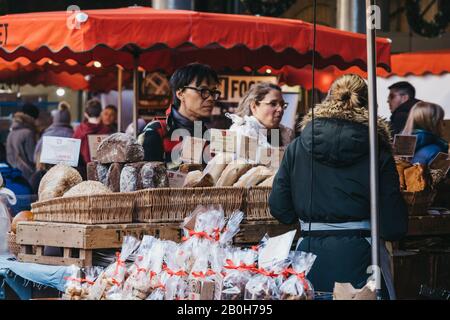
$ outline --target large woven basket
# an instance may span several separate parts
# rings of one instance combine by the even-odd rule
[[[429,190],[418,192],[411,192],[401,191],[404,198],[408,208],[409,215],[414,216],[421,216],[428,215],[427,210],[431,206],[433,202],[437,192]]]
[[[245,188],[223,187],[209,187],[207,188],[170,188],[148,189],[136,192],[135,203],[135,213],[134,220],[138,222],[150,222],[154,223],[175,222],[180,222],[194,210],[199,205],[221,205],[227,217],[234,211],[243,209],[243,205],[245,192]]]
[[[16,256],[17,256],[20,251],[20,245],[16,243],[16,236],[14,233],[10,232],[9,231],[7,235],[8,237],[8,246],[10,253]]]
[[[246,210],[246,219],[250,221],[259,220],[274,220],[274,217],[270,213],[268,202],[269,197],[272,187],[253,187],[248,190],[247,194],[245,206]]]
[[[38,202],[32,204],[32,209],[34,220],[39,221],[74,223],[87,224],[128,223],[132,222],[135,193],[112,193],[110,194],[105,194],[59,198]]]

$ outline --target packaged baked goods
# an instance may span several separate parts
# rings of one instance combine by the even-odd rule
[[[414,164],[414,165],[404,170],[405,175],[406,189],[407,192],[419,192],[424,191],[427,187],[426,172],[426,168],[424,165],[420,164]]]
[[[70,276],[65,278],[66,282],[65,287],[65,293],[64,298],[71,300],[86,300],[90,294],[90,290],[94,282],[102,271],[102,267],[94,266],[88,267],[81,269],[75,265],[69,266],[69,270]]]
[[[252,278],[253,272],[256,268],[257,254],[254,250],[228,247],[226,250],[226,259],[224,268],[225,274],[223,281],[223,285],[221,293],[221,300],[244,300],[245,287],[249,280]]]
[[[282,282],[283,275],[282,272],[288,267],[290,263],[289,258],[284,261],[280,261],[274,262],[274,264],[265,269],[261,267],[257,270],[255,275],[248,281],[245,288],[244,300],[280,300],[280,294],[279,287]]]
[[[141,181],[141,185],[138,184],[139,189],[160,188],[169,187],[169,180],[167,174],[167,170],[163,162],[148,162],[142,166],[140,173]]]
[[[219,243],[223,245],[230,245],[234,237],[239,232],[241,223],[244,218],[244,214],[242,211],[236,210],[230,216],[227,221],[226,227],[225,228],[221,230],[220,238],[219,239]]]
[[[126,163],[143,161],[144,157],[144,151],[142,146],[132,137],[124,133],[116,133],[111,135],[102,141],[99,145],[97,149],[97,153],[96,160],[103,164],[116,163]]]
[[[220,177],[223,172],[227,166],[234,158],[234,154],[230,153],[219,153],[213,158],[209,161],[206,167],[203,171],[203,175],[210,174],[213,180],[214,185],[216,184]]]
[[[165,286],[157,289],[160,292],[164,290],[164,300],[185,300],[187,296],[187,277],[190,271],[188,266],[189,260],[192,256],[188,246],[185,245],[185,243],[177,244],[171,241],[165,241],[165,247],[166,249],[164,259],[164,266],[160,282]]]
[[[224,170],[216,184],[217,187],[233,186],[234,182],[235,184],[239,178],[252,168],[252,165],[247,162],[247,161],[238,159],[240,160],[234,160],[229,163]]]
[[[38,193],[39,201],[42,201],[60,197],[67,191],[74,186],[82,182],[82,178],[78,172],[78,171],[71,167],[62,164],[58,164],[50,169],[43,177],[40,183]]]
[[[89,298],[92,300],[98,300],[102,299],[111,300],[120,300],[122,297],[122,293],[123,285],[128,275],[128,268],[126,264],[126,261],[131,254],[139,247],[140,241],[132,236],[125,236],[122,246],[121,252],[117,254],[117,259],[114,263],[107,267],[103,273],[98,278],[92,288]]]
[[[314,300],[314,289],[310,281],[306,277],[311,269],[317,256],[311,253],[301,252],[295,252],[292,262],[292,267],[285,270],[285,271],[289,278],[282,283],[280,287],[280,300]]]
[[[273,170],[270,169],[264,166],[258,166],[250,169],[243,175],[240,177],[238,181],[232,186],[237,187],[242,187],[249,188],[257,185],[266,179],[273,175]]]
[[[84,181],[80,183],[73,187],[65,193],[64,193],[63,197],[91,195],[112,193],[112,191],[101,183],[97,181]]]

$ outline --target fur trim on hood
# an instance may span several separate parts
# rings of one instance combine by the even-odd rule
[[[368,127],[369,125],[369,113],[367,109],[363,107],[357,107],[350,109],[348,109],[338,104],[322,103],[324,104],[317,105],[314,111],[314,118],[316,119],[325,118],[340,119],[362,124]],[[384,145],[391,149],[392,138],[389,125],[385,119],[378,117],[378,124],[377,128],[380,141]],[[310,110],[300,123],[300,130],[303,130],[312,119],[312,111]]]
[[[26,128],[33,130],[36,130],[35,119],[32,117],[22,112],[16,112],[13,117],[13,122],[11,128],[11,130]]]

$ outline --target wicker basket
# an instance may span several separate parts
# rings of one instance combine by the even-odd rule
[[[248,221],[261,220],[274,220],[274,217],[270,213],[268,201],[269,197],[272,187],[253,187],[248,190],[246,198],[246,218]]]
[[[134,206],[134,201],[135,193],[112,193],[110,194],[104,194],[85,196],[78,196],[62,198],[57,198],[40,202],[32,203],[32,209],[34,220],[39,221],[59,222],[72,223],[89,224],[128,223],[132,222]]]
[[[163,222],[181,222],[188,215],[199,205],[221,205],[226,215],[227,216],[236,210],[243,210],[243,205],[245,192],[245,188],[223,187],[219,188],[215,187],[210,187],[206,188],[165,188],[141,190],[136,192],[135,203],[135,213],[134,220],[138,222],[165,223]]]
[[[403,196],[408,207],[409,215],[414,216],[421,216],[428,215],[427,210],[432,204],[436,195],[436,191],[425,190],[420,192],[410,192],[402,191]]]
[[[17,256],[20,251],[20,245],[16,243],[16,234],[12,233],[13,232],[9,232],[7,233],[8,237],[8,246],[10,253],[16,256]]]

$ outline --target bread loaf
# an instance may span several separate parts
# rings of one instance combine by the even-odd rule
[[[140,174],[142,167],[148,162],[139,162],[135,163],[131,163],[124,166],[121,172],[120,179],[120,192],[129,192],[139,190],[139,186],[142,186],[141,178]]]
[[[50,169],[44,176],[41,181],[39,186],[38,193],[39,201],[42,201],[55,198],[60,197],[68,190],[79,183],[82,182],[82,178],[78,172],[78,171],[71,167],[62,164],[58,164]]]
[[[242,187],[249,188],[257,185],[269,177],[273,175],[273,171],[268,168],[264,166],[260,166],[249,169],[245,174],[241,176],[237,182],[232,186],[237,187]]]
[[[141,178],[141,183],[137,187],[141,189],[154,188],[160,188],[169,187],[169,182],[165,165],[163,162],[149,162],[142,166],[140,174]]]
[[[115,133],[103,140],[99,145],[97,151],[97,161],[103,164],[114,163],[121,163],[138,162],[144,160],[144,151],[142,146],[132,137],[126,134],[122,133]]]
[[[401,190],[406,190],[406,185],[405,176],[405,172],[404,174],[405,169],[410,167],[413,165],[409,162],[404,160],[403,160],[400,159],[396,160],[396,166],[399,177],[400,187]]]
[[[97,181],[85,181],[80,183],[73,187],[65,193],[64,193],[63,197],[78,196],[83,196],[100,194],[104,194],[111,193],[112,191],[101,183]]]
[[[180,166],[178,170],[180,172],[186,174],[192,171],[203,170],[203,165],[201,164],[186,164],[188,163],[180,165]]]
[[[188,173],[185,180],[183,187],[189,188],[202,187],[210,187],[214,186],[214,182],[213,179],[210,174],[205,174],[198,170],[197,171],[193,171]]]
[[[205,169],[203,172],[205,174],[210,174],[213,179],[215,185],[217,183],[222,173],[229,163],[233,160],[234,156],[232,153],[219,153],[221,154],[217,154],[214,158],[210,160]]]
[[[122,168],[123,168],[123,164],[119,163],[114,163],[110,165],[107,175],[106,180],[106,184],[105,184],[108,188],[114,192],[119,192],[120,190],[120,180]]]
[[[90,162],[86,165],[87,173],[87,180],[95,181],[99,181],[98,175],[97,172],[97,167],[98,163],[96,162]]]
[[[231,186],[244,174],[250,169],[252,168],[252,165],[251,165],[246,162],[242,160],[233,160],[225,168],[216,184],[217,187]]]
[[[258,186],[265,187],[272,187],[273,185],[274,180],[275,176],[276,175],[272,175],[272,176],[266,179],[262,182],[259,184],[258,185]]]
[[[404,170],[407,192],[420,192],[425,190],[427,186],[427,184],[425,176],[425,166],[420,164],[416,164]]]

